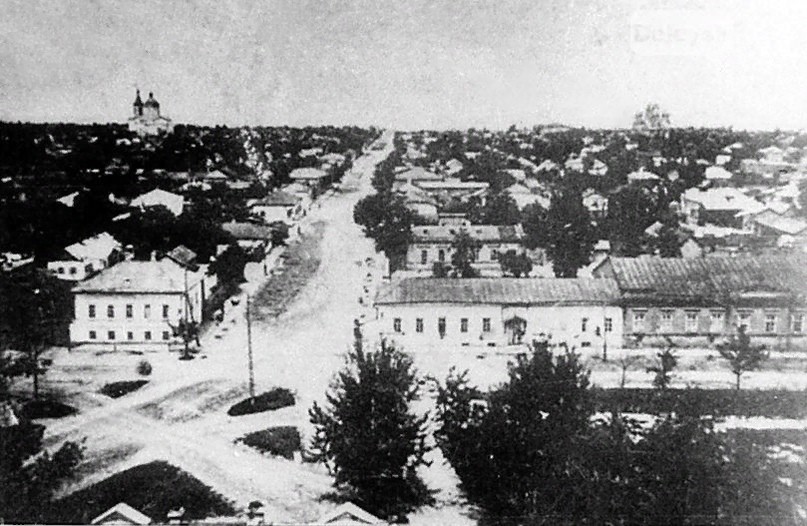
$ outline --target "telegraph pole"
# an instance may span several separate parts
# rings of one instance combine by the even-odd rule
[[[250,297],[247,293],[246,300],[246,316],[248,344],[248,360],[249,382],[249,394],[254,404],[255,390],[253,358],[252,345],[251,328],[250,305]]]

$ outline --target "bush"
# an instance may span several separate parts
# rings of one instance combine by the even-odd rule
[[[752,390],[738,391],[734,389],[667,389],[663,391],[651,389],[632,388],[626,389],[608,389],[594,388],[592,392],[597,411],[610,411],[615,408],[625,412],[658,414],[660,413],[679,412],[696,415],[709,415],[717,417],[729,415],[746,416],[765,416],[775,418],[807,418],[807,391],[761,390]]]
[[[133,381],[122,381],[105,384],[98,392],[102,394],[114,398],[118,398],[136,390],[149,382],[146,380],[137,380]]]
[[[43,399],[41,400],[32,400],[23,404],[20,415],[27,419],[52,418],[60,418],[72,415],[76,413],[77,409],[73,407],[54,400]]]
[[[248,398],[237,403],[228,410],[228,415],[233,416],[238,416],[278,409],[294,405],[295,401],[293,393],[289,390],[284,388],[274,388],[272,390],[253,397]]]
[[[142,376],[149,376],[152,372],[152,367],[150,363],[146,360],[141,360],[138,364],[136,368],[136,372]]]
[[[294,459],[294,451],[301,451],[301,437],[296,427],[290,426],[282,426],[280,427],[274,427],[248,434],[238,439],[237,442],[241,442],[262,452],[284,457],[288,459]]]
[[[160,460],[128,469],[74,493],[53,503],[48,514],[48,523],[75,524],[89,524],[94,517],[120,502],[125,502],[152,518],[154,523],[165,523],[167,511],[184,507],[186,511],[185,519],[201,519],[211,515],[230,515],[236,512],[231,503],[189,474],[176,467]]]

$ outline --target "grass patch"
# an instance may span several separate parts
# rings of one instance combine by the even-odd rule
[[[228,411],[228,415],[233,416],[238,416],[278,409],[294,405],[295,401],[293,393],[289,390],[285,388],[275,388],[270,391],[242,400],[231,407]]]
[[[807,418],[807,391],[762,390],[706,389],[669,389],[665,391],[638,388],[612,389],[595,388],[592,391],[597,411],[608,411],[615,409],[626,412],[657,414],[675,411],[699,415],[709,415],[717,417],[732,415],[749,417],[760,416],[775,418]]]
[[[321,244],[325,227],[323,223],[317,221],[314,225],[314,232],[301,238],[299,242],[289,245],[284,254],[285,262],[276,274],[272,275],[257,293],[253,301],[255,308],[255,319],[263,320],[278,316],[284,312],[315,273],[321,264]]]
[[[128,469],[54,502],[49,508],[47,522],[67,524],[89,524],[93,518],[120,502],[125,502],[152,518],[153,523],[165,523],[168,511],[184,507],[186,511],[185,517],[189,519],[200,519],[210,516],[232,515],[236,511],[231,503],[189,474],[165,462],[157,461]]]
[[[301,451],[302,447],[300,434],[296,427],[290,426],[281,426],[250,433],[236,440],[256,449],[261,452],[284,457],[291,460],[294,456],[294,451]]]
[[[133,381],[122,381],[105,384],[99,391],[99,393],[113,398],[118,398],[136,390],[148,383],[148,380],[137,380]]]
[[[51,418],[60,418],[77,413],[77,409],[69,405],[50,399],[42,399],[38,400],[31,400],[22,404],[21,411],[21,416],[28,419]]]

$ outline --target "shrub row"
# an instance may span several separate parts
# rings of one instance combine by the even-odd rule
[[[52,418],[60,418],[75,414],[77,409],[68,405],[54,400],[44,399],[32,400],[23,404],[21,410],[21,416],[27,419]]]
[[[293,393],[289,390],[285,388],[275,388],[270,391],[242,400],[231,407],[228,411],[228,415],[233,416],[238,416],[262,412],[281,408],[294,405],[295,401]]]
[[[250,433],[236,440],[254,448],[263,453],[267,453],[284,457],[291,460],[294,456],[294,451],[301,451],[301,437],[296,427],[290,426],[281,426]]]
[[[133,381],[122,381],[105,384],[99,391],[99,393],[113,398],[118,398],[136,390],[148,383],[148,380],[137,380]]]
[[[749,417],[756,416],[763,416],[775,418],[807,418],[807,391],[763,390],[707,389],[668,389],[664,391],[638,388],[616,389],[594,388],[592,392],[597,410],[608,411],[615,409],[625,412],[654,414],[672,412],[686,412],[690,414],[720,416],[732,415]]]

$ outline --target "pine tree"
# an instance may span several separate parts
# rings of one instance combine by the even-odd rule
[[[567,187],[553,196],[550,208],[547,214],[547,227],[548,248],[547,253],[553,264],[553,270],[556,276],[565,278],[576,277],[578,270],[589,263],[596,239],[596,234],[588,211],[583,204],[582,195],[578,189],[571,187]]]
[[[762,362],[770,356],[763,345],[752,345],[750,338],[744,326],[739,326],[736,335],[732,335],[728,341],[718,344],[717,349],[721,356],[727,360],[732,372],[736,378],[736,389],[740,390],[741,377],[745,372],[757,369]]]
[[[370,511],[385,517],[396,518],[431,500],[430,493],[417,474],[418,467],[428,464],[423,456],[427,453],[425,426],[428,416],[415,414],[411,406],[419,397],[419,380],[410,357],[384,341],[372,352],[364,352],[360,331],[357,327],[354,348],[348,355],[348,364],[334,379],[325,407],[315,403],[309,411],[310,419],[316,430],[312,444],[313,458],[326,464],[335,477],[335,485],[342,495],[355,501]]]

